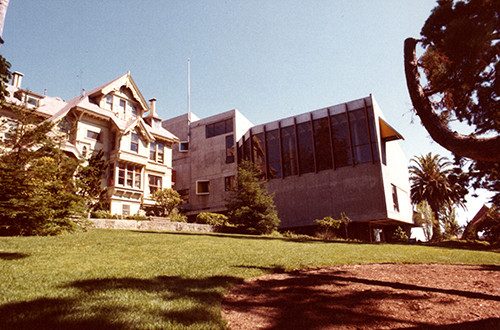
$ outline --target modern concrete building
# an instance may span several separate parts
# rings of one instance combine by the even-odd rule
[[[315,225],[314,220],[328,216],[339,218],[342,211],[352,219],[351,230],[354,236],[367,240],[377,240],[380,236],[398,226],[409,228],[412,222],[407,162],[397,140],[402,139],[401,135],[388,124],[372,95],[364,98],[264,124],[254,126],[238,112],[234,110],[203,119],[194,118],[188,126],[188,115],[164,121],[161,125],[187,142],[173,148],[173,166],[177,173],[176,187],[185,197],[184,209],[191,215],[204,211],[225,212],[224,200],[229,196],[228,190],[235,178],[237,171],[237,163],[243,159],[248,159],[259,165],[267,180],[269,191],[275,194],[275,201],[282,228],[308,229]]]
[[[94,151],[104,150],[105,160],[109,163],[107,177],[103,178],[102,185],[107,188],[107,196],[112,214],[129,215],[136,214],[141,207],[152,206],[151,193],[158,189],[172,187],[172,145],[179,141],[176,136],[161,127],[161,119],[156,115],[155,108],[156,99],[151,99],[148,104],[129,73],[90,91],[85,92],[66,102],[59,98],[34,93],[21,88],[22,73],[14,72],[12,85],[6,86],[10,94],[6,101],[36,109],[41,121],[48,120],[57,124],[54,128],[54,134],[62,134],[66,139],[64,150],[75,158],[88,158]],[[0,117],[7,117],[11,115],[6,109],[1,109]]]

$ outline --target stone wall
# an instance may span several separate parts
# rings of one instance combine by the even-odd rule
[[[210,225],[204,224],[173,222],[166,220],[159,220],[156,218],[152,220],[131,220],[109,219],[88,219],[91,223],[90,228],[114,229],[137,230],[152,231],[180,231],[203,232],[215,232],[217,231],[216,227]]]

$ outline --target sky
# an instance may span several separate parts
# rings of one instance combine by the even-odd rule
[[[389,123],[404,136],[405,140],[400,142],[407,159],[430,152],[452,158],[450,153],[432,141],[413,112],[405,81],[403,59],[403,42],[406,37],[419,37],[420,31],[436,2],[432,0],[316,0],[312,1],[278,0],[205,0],[201,1],[131,0],[49,0],[45,1],[10,0],[2,37],[5,42],[0,48],[0,52],[12,65],[11,71],[23,72],[22,87],[38,93],[69,100],[80,94],[82,89],[91,90],[130,71],[133,78],[146,100],[157,98],[157,114],[165,120],[187,112],[187,62],[190,58],[190,107],[192,112],[202,118],[236,108],[254,124],[264,123],[360,98],[373,94]],[[479,191],[480,198],[468,198],[467,211],[459,211],[459,222],[463,224],[474,216],[487,199],[488,194]]]

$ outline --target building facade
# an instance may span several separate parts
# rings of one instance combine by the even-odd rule
[[[364,98],[264,124],[254,126],[235,110],[200,120],[196,118],[191,124],[191,133],[188,150],[174,147],[173,156],[173,166],[178,172],[178,189],[184,190],[186,198],[185,208],[191,215],[204,211],[225,212],[224,202],[237,172],[237,163],[244,159],[252,161],[260,167],[268,183],[268,190],[275,194],[275,201],[282,228],[308,228],[315,225],[314,220],[329,216],[339,218],[342,211],[353,220],[353,227],[357,236],[366,240],[374,240],[389,229],[399,225],[408,228],[412,223],[412,217],[407,162],[397,140],[402,139],[401,135],[388,124],[372,95]],[[167,130],[184,129],[186,134],[174,132],[187,141],[187,114],[173,119],[164,121],[163,125]]]
[[[172,145],[179,141],[177,137],[163,128],[155,110],[156,98],[146,102],[140,91],[129,73],[101,86],[80,95],[66,102],[59,98],[34,93],[21,88],[22,73],[14,72],[12,84],[7,86],[10,95],[7,102],[34,108],[41,119],[55,122],[53,134],[62,134],[65,138],[64,150],[74,157],[82,159],[88,158],[92,153],[102,150],[109,165],[106,176],[101,182],[106,189],[111,213],[126,216],[138,213],[141,208],[154,205],[150,195],[157,189],[172,187]],[[8,117],[9,113],[3,110],[1,116]]]

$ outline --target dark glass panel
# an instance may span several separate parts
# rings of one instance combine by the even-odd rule
[[[210,125],[206,125],[206,138],[209,138],[214,136],[214,125],[212,124],[208,124]]]
[[[349,134],[346,117],[347,116],[343,113],[331,116],[332,134],[334,146],[335,165],[337,168],[350,165],[352,163],[349,140]]]
[[[328,118],[324,118],[313,120],[315,146],[317,169],[319,171],[328,169],[332,169],[332,163],[331,146],[329,128]]]
[[[360,109],[353,111],[349,112],[349,118],[351,126],[352,142],[354,146],[361,145],[369,143],[369,137],[366,118],[364,109]]]
[[[243,159],[243,146],[242,144],[238,146],[237,155],[238,159],[238,163],[242,163],[241,162]]]
[[[214,124],[214,136],[221,135],[226,133],[225,122],[226,121],[221,121]]]
[[[244,151],[243,158],[243,159],[251,161],[250,160],[252,159],[250,158],[251,156],[250,139],[246,138],[245,138],[244,142],[244,146],[243,153]]]
[[[295,133],[293,126],[290,126],[281,128],[282,148],[283,160],[283,168],[284,174],[283,172],[284,177],[298,174],[297,167],[297,163]]]
[[[225,133],[228,133],[233,132],[233,119],[231,118],[226,120],[225,121]]]
[[[227,135],[226,138],[226,163],[232,163],[235,161],[234,148],[234,136],[232,135]]]
[[[314,165],[313,144],[311,128],[311,122],[305,122],[303,123],[297,124],[298,143],[299,151],[299,158],[300,168],[301,174],[307,173],[314,172]]]
[[[266,132],[266,145],[268,161],[268,178],[270,179],[277,178],[281,178],[280,151],[278,130],[277,129]]]
[[[264,147],[264,136],[263,132],[258,134],[252,136],[252,143],[253,161],[259,168],[264,174],[265,172],[266,162],[265,158]]]

